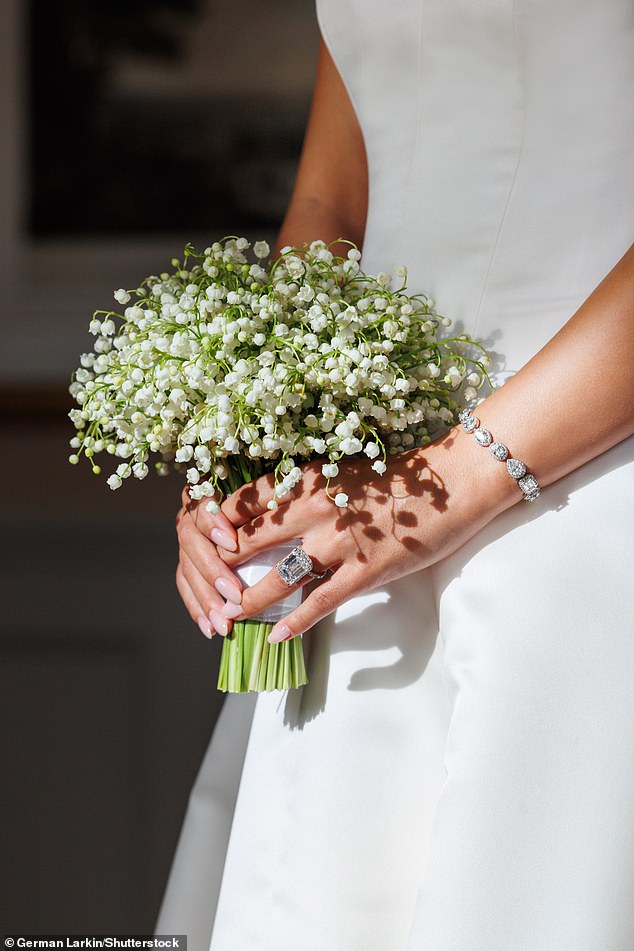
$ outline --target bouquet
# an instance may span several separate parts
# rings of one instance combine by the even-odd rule
[[[390,456],[428,443],[457,420],[457,413],[487,380],[485,349],[465,335],[443,335],[440,331],[452,323],[434,311],[433,301],[424,294],[407,294],[407,269],[397,268],[398,288],[386,273],[371,276],[361,271],[359,250],[351,244],[346,256],[338,256],[321,240],[300,248],[285,248],[273,259],[265,242],[230,236],[199,252],[188,244],[182,260],[172,259],[172,271],[146,278],[137,289],[115,291],[118,311],[96,311],[88,328],[96,338],[91,352],[82,354],[69,390],[77,405],[69,414],[76,429],[71,464],[86,456],[96,474],[102,472],[96,458],[105,452],[118,463],[106,482],[115,491],[129,478],[145,479],[152,459],[160,476],[175,468],[185,472],[191,498],[205,503],[214,513],[229,492],[267,472],[275,473],[272,510],[303,476],[297,461],[320,457],[325,491],[335,506],[346,507],[346,493],[330,494],[330,480],[338,474],[338,462],[351,455],[366,454],[378,474],[386,472]],[[223,646],[218,684],[220,690],[235,692],[294,688],[307,682],[301,637],[269,645],[270,622],[252,619],[235,623]]]

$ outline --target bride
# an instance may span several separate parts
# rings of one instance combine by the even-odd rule
[[[324,577],[272,631],[274,641],[308,632],[309,684],[296,692],[228,697],[195,785],[156,932],[188,933],[190,951],[603,951],[624,951],[634,946],[633,850],[634,722],[631,549],[634,314],[634,187],[631,164],[634,147],[634,11],[629,0],[494,0],[488,4],[451,0],[319,0],[318,11],[323,36],[312,108],[296,184],[277,246],[346,237],[361,245],[367,272],[409,267],[409,291],[424,290],[495,354],[495,391],[466,420],[430,446],[394,456],[384,476],[357,458],[341,463],[330,490],[350,497],[343,513],[324,497],[319,464],[304,464],[304,478],[275,513],[267,509],[273,482],[266,476],[232,494],[215,517],[184,495],[177,521],[180,552],[177,581],[182,600],[205,636],[228,635],[233,619],[253,616],[289,592],[277,570],[245,589],[234,572],[239,563],[296,536]],[[526,465],[541,490],[519,483],[490,451],[484,431]]]

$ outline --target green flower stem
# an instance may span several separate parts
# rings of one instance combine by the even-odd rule
[[[239,693],[245,692],[283,690],[299,687],[307,683],[302,640],[300,636],[275,644],[270,644],[267,639],[274,624],[248,619],[234,623],[232,632],[224,638],[218,681],[218,689],[224,692]]]

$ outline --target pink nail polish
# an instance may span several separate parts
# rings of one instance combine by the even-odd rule
[[[292,632],[287,624],[282,623],[276,625],[271,631],[268,636],[269,643],[277,643],[282,641],[291,635]]]
[[[230,551],[237,551],[237,544],[231,536],[226,532],[217,528],[213,528],[211,532],[211,540],[217,545]]]
[[[222,596],[229,601],[236,603],[241,602],[242,593],[237,584],[223,576],[217,578],[214,583],[215,587]]]
[[[228,620],[218,611],[214,609],[210,610],[209,618],[211,623],[219,634],[226,636],[228,632]]]
[[[221,614],[227,618],[235,618],[244,612],[241,604],[228,599],[221,608]]]
[[[208,620],[204,616],[200,616],[197,621],[198,626],[202,634],[209,639],[213,636],[213,632],[210,625]]]

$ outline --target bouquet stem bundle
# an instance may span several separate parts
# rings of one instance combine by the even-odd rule
[[[267,637],[273,626],[271,622],[248,619],[234,622],[232,631],[224,640],[217,688],[226,692],[239,692],[283,690],[304,685],[307,681],[302,640],[301,636],[274,644],[268,642]]]

